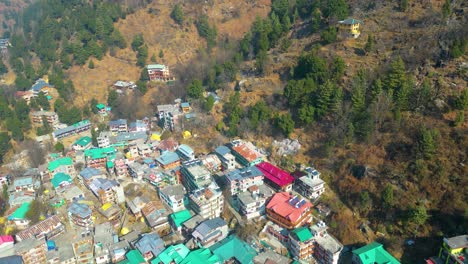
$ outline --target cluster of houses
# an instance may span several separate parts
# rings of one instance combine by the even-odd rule
[[[40,78],[35,82],[29,90],[23,91],[18,91],[15,93],[15,97],[23,99],[29,104],[31,100],[39,96],[40,93],[42,93],[46,96],[48,100],[52,99],[52,98],[49,94],[51,90],[55,87],[49,83],[47,79]]]

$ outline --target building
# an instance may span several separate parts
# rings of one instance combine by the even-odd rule
[[[468,258],[467,250],[468,246],[468,235],[461,235],[454,237],[448,238],[444,238],[442,246],[439,252],[439,258],[443,260],[445,264],[465,264]]]
[[[72,178],[67,174],[63,173],[58,173],[56,174],[55,174],[51,181],[53,187],[56,191],[57,193],[61,193],[64,189],[67,186],[71,185],[73,181],[72,182]]]
[[[97,178],[92,181],[88,186],[94,194],[99,200],[102,204],[109,203],[125,203],[125,195],[123,191],[123,188],[117,181],[104,178]]]
[[[30,202],[26,202],[20,205],[15,208],[13,208],[6,212],[5,215],[8,216],[8,221],[14,223],[17,229],[22,230],[29,226],[30,221],[26,218],[26,214],[29,210],[30,204]]]
[[[249,244],[241,240],[234,235],[230,235],[230,236],[217,243],[210,248],[216,256],[217,255],[220,259],[221,263],[234,263],[245,264],[249,264],[253,263],[253,260],[257,253]]]
[[[296,259],[307,260],[313,257],[314,245],[314,239],[312,233],[308,227],[300,227],[293,230],[289,233],[289,247],[292,254]]]
[[[337,264],[342,250],[343,250],[343,245],[335,238],[326,232],[328,228],[322,220],[311,227],[311,231],[315,241],[314,258],[321,264]]]
[[[293,183],[295,178],[287,172],[267,162],[263,162],[255,166],[265,175],[264,181],[274,189],[280,191],[284,191],[288,192],[292,190]]]
[[[141,209],[142,214],[145,219],[148,226],[155,229],[163,226],[168,225],[168,213],[166,209],[160,204],[154,201],[152,201],[148,203]]]
[[[13,180],[13,184],[10,186],[9,191],[10,193],[17,192],[35,192],[35,190],[39,188],[39,182],[35,180],[32,176],[28,176],[24,177],[17,177]]]
[[[157,81],[166,82],[174,80],[175,78],[171,76],[171,74],[168,66],[160,64],[149,64],[151,65],[147,65],[147,71],[151,82],[152,81]]]
[[[115,159],[117,150],[113,147],[107,147],[105,148],[94,148],[85,150],[84,154],[85,156],[86,166],[89,167],[100,169],[106,169],[108,160],[109,161],[113,161]]]
[[[304,199],[293,195],[286,192],[276,193],[271,199],[267,205],[266,210],[267,217],[272,221],[281,226],[289,229],[293,229],[303,225],[311,222],[312,219],[311,214],[312,204]]]
[[[305,197],[309,199],[317,199],[325,190],[325,183],[320,177],[320,173],[314,168],[309,167],[304,170],[304,173],[298,173],[299,178],[295,182],[294,189],[300,194]]]
[[[117,225],[121,223],[119,221],[122,215],[122,211],[120,207],[117,205],[113,203],[105,203],[100,207],[98,208],[98,212],[105,217],[108,221],[113,221],[111,222],[115,225]]]
[[[248,188],[255,185],[258,186],[263,184],[264,176],[262,172],[258,168],[254,166],[250,166],[245,168],[233,170],[225,174],[226,184],[229,191],[232,196],[247,191]]]
[[[128,128],[127,121],[126,119],[120,119],[116,120],[113,120],[109,121],[109,128],[112,133],[115,133],[128,132]]]
[[[269,199],[275,192],[267,186],[262,184],[258,186],[256,185],[250,187],[247,191],[237,194],[236,198],[237,198],[239,209],[239,213],[247,219],[251,219],[256,217],[263,216],[265,213],[266,203]]]
[[[125,159],[115,159],[114,162],[114,171],[116,176],[119,177],[124,177],[128,176],[128,167],[125,161]]]
[[[54,175],[58,173],[64,173],[69,175],[73,178],[74,178],[76,173],[74,168],[72,159],[69,157],[64,157],[62,158],[58,158],[50,162],[49,163],[48,167],[49,177],[53,178]]]
[[[78,187],[75,185],[69,185],[63,189],[60,195],[60,196],[64,198],[65,201],[69,203],[77,201],[82,200],[85,198],[83,191]]]
[[[161,200],[164,204],[174,212],[180,211],[185,209],[185,203],[186,199],[185,198],[186,192],[185,188],[181,185],[177,184],[179,185],[169,185],[159,190],[159,196]]]
[[[0,238],[0,256],[4,255],[2,253],[14,252],[14,240],[13,236],[9,235],[1,235]]]
[[[77,123],[62,129],[58,129],[53,132],[53,136],[54,140],[56,140],[60,139],[86,131],[89,131],[91,127],[91,124],[89,120],[84,120]]]
[[[176,152],[182,159],[187,161],[194,160],[195,158],[195,154],[192,148],[187,145],[183,144],[181,144],[178,148]]]
[[[400,262],[384,249],[382,244],[375,242],[352,251],[353,255],[353,264],[400,264]]]
[[[179,263],[185,259],[186,257],[190,252],[190,250],[183,244],[175,244],[177,245],[172,245],[168,247],[157,256],[157,258],[151,261],[151,264],[168,264]]]
[[[79,175],[81,176],[80,179],[86,186],[90,186],[89,185],[94,179],[101,178],[105,178],[106,176],[106,174],[102,171],[95,168],[87,167],[80,171]]]
[[[36,112],[31,112],[31,119],[32,123],[38,126],[42,126],[44,121],[45,121],[52,127],[53,127],[59,124],[59,118],[57,114],[55,112],[51,111],[34,111]]]
[[[46,263],[46,259],[47,247],[46,240],[43,238],[30,238],[20,241],[14,245],[15,251],[15,255],[21,256],[24,264]]]
[[[175,168],[180,165],[181,162],[179,157],[175,152],[171,152],[167,151],[157,158],[156,157],[156,162],[157,162],[159,166],[166,170],[169,170]]]
[[[201,247],[205,247],[206,248],[211,246],[227,237],[229,230],[227,224],[223,219],[219,217],[214,217],[216,218],[206,220],[198,225],[193,232],[192,236],[197,244]]]
[[[94,230],[94,258],[96,264],[100,264],[109,263],[111,259],[110,248],[115,242],[114,238],[116,235],[114,231],[113,227],[110,222],[104,222],[104,223],[97,225]]]
[[[236,158],[237,161],[243,166],[253,166],[260,163],[264,161],[264,155],[260,153],[256,147],[250,142],[237,141],[233,141],[231,144],[232,153]]]
[[[9,194],[9,198],[8,200],[10,207],[18,206],[23,204],[25,203],[29,203],[35,200],[35,192],[29,191],[16,191],[18,192],[13,192]]]
[[[127,89],[132,90],[137,88],[137,85],[132,81],[124,81],[118,80],[113,84],[113,88],[122,90],[123,89]]]
[[[231,154],[231,152],[229,148],[225,146],[220,146],[216,148],[214,152],[220,159],[222,164],[223,170],[231,170],[235,168],[236,164],[236,160],[235,156]]]
[[[64,232],[66,227],[61,223],[59,216],[54,215],[18,233],[15,235],[16,241],[20,241],[25,240],[31,238],[41,239],[42,238],[50,239]]]
[[[71,222],[76,225],[79,226],[84,227],[88,227],[93,225],[92,216],[92,210],[87,204],[74,202],[68,207],[68,216]]]
[[[343,36],[351,38],[358,38],[360,35],[360,26],[362,23],[362,21],[351,18],[347,18],[349,19],[343,20],[338,22],[339,30],[339,31]]]
[[[83,239],[83,240],[76,242],[72,244],[73,251],[76,259],[76,263],[94,263],[94,247],[92,239]]]
[[[200,157],[200,159],[205,167],[211,172],[213,173],[218,172],[222,170],[222,165],[221,161],[217,155],[213,154],[209,154],[202,157]]]
[[[102,131],[96,139],[98,144],[98,147],[101,148],[105,148],[110,146],[111,144],[111,140],[113,139],[112,134],[110,131]]]
[[[196,263],[211,264],[220,264],[222,263],[217,255],[213,254],[209,249],[205,248],[201,248],[192,251],[187,255],[185,259],[180,262],[179,264],[192,264]]]
[[[75,142],[72,146],[73,149],[77,151],[81,150],[82,151],[88,149],[92,146],[92,141],[91,137],[87,136],[83,136]]]
[[[149,201],[149,199],[144,196],[138,196],[131,200],[127,200],[127,205],[130,210],[135,217],[138,218],[142,216],[141,212],[142,208],[144,208]]]
[[[208,186],[212,180],[210,171],[205,167],[201,160],[195,160],[183,162],[181,170],[182,178],[182,182],[185,187],[188,191],[193,191]]]
[[[174,228],[173,229],[179,232],[182,230],[182,226],[184,223],[192,218],[192,216],[189,210],[183,210],[174,213],[169,216],[170,221],[170,225]]]
[[[283,256],[271,250],[268,249],[264,251],[259,253],[258,255],[254,257],[253,262],[255,264],[289,264],[292,262],[289,257]]]
[[[147,234],[143,234],[139,240],[134,244],[135,248],[141,253],[145,260],[148,260],[153,258],[159,256],[160,252],[161,254],[165,248],[165,244],[158,234],[154,233],[151,233]]]
[[[141,120],[136,120],[135,122],[131,122],[128,127],[128,131],[131,133],[143,132],[147,133],[146,132],[149,128],[148,129],[148,124]]]
[[[210,186],[193,191],[189,196],[190,202],[190,206],[194,212],[200,215],[205,219],[211,219],[220,216],[223,210],[224,204],[224,197],[222,194],[221,190],[215,182],[211,182]]]

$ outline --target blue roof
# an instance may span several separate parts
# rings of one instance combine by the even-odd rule
[[[54,86],[50,85],[42,79],[37,80],[36,82],[31,88],[33,91],[38,92],[45,87],[52,87]]]
[[[111,180],[102,178],[95,178],[89,185],[90,189],[92,190],[95,195],[99,196],[98,192],[100,189],[104,190],[108,190],[115,186],[119,185],[118,184],[115,180]]]
[[[114,126],[127,125],[127,120],[125,119],[120,119],[116,120],[113,120],[109,121],[109,126]]]
[[[124,133],[119,133],[115,138],[115,142],[118,143],[122,142],[135,140],[140,139],[147,139],[147,135],[146,132],[126,132]]]
[[[82,218],[86,218],[91,216],[92,212],[92,211],[88,205],[79,203],[73,202],[68,209],[68,212],[72,214],[80,216]]]
[[[166,152],[165,152],[160,156],[156,159],[160,164],[167,165],[176,162],[180,160],[179,156],[174,152],[168,152],[170,151]]]
[[[130,128],[141,127],[146,127],[146,124],[141,120],[136,120],[135,122],[131,122],[129,126]]]
[[[223,156],[231,152],[229,148],[225,146],[220,146],[215,149],[216,154]]]
[[[190,107],[190,104],[188,102],[185,102],[181,103],[181,105],[182,108],[189,107]]]
[[[165,245],[164,241],[160,238],[158,234],[154,233],[149,233],[151,234],[144,234],[141,239],[136,242],[135,245],[136,249],[143,255],[149,252],[153,252],[153,256],[157,256],[165,249]]]
[[[228,179],[231,181],[239,180],[243,179],[248,178],[259,176],[263,176],[264,174],[255,166],[252,166],[244,168],[240,169],[237,169],[230,172],[225,175],[227,179]]]
[[[195,228],[195,231],[199,232],[202,236],[206,236],[209,235],[212,230],[219,228],[223,226],[227,225],[227,224],[222,218],[218,217],[215,218],[206,220],[200,224]]]
[[[185,144],[181,144],[178,149],[178,151],[179,151],[183,154],[189,156],[193,154],[194,152],[192,148]]]
[[[81,177],[83,177],[86,181],[94,176],[102,175],[103,173],[99,170],[94,168],[88,167],[84,169],[79,173]]]
[[[23,178],[18,178],[14,180],[14,184],[13,184],[15,188],[18,187],[28,185],[32,185],[33,181],[33,178],[31,177],[21,177]]]

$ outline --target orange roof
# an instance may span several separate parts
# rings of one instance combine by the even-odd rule
[[[301,199],[292,195],[287,192],[283,192],[279,193],[276,193],[272,198],[270,202],[268,203],[267,208],[273,211],[277,214],[290,221],[294,223],[301,218],[301,215],[312,207],[312,205],[309,201]]]
[[[257,152],[256,151],[251,149],[245,144],[240,144],[242,145],[235,146],[234,145],[233,150],[243,157],[249,162],[251,162],[262,156]]]

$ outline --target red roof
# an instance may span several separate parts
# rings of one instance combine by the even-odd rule
[[[265,176],[268,179],[277,185],[281,187],[283,187],[293,183],[294,179],[295,178],[285,171],[267,162],[263,162],[257,165],[256,165]]]
[[[0,245],[4,244],[5,243],[9,243],[9,242],[13,243],[14,241],[13,237],[9,235],[2,235],[4,236],[0,236]]]
[[[262,157],[262,155],[256,151],[250,148],[249,147],[246,143],[240,145],[232,147],[233,150],[243,157],[249,162],[255,161],[257,159]]]
[[[291,195],[287,192],[282,192],[280,193],[276,193],[272,198],[268,204],[266,208],[273,211],[277,214],[288,220],[293,223],[298,221],[301,217],[303,213],[310,209],[313,205],[308,201]]]

